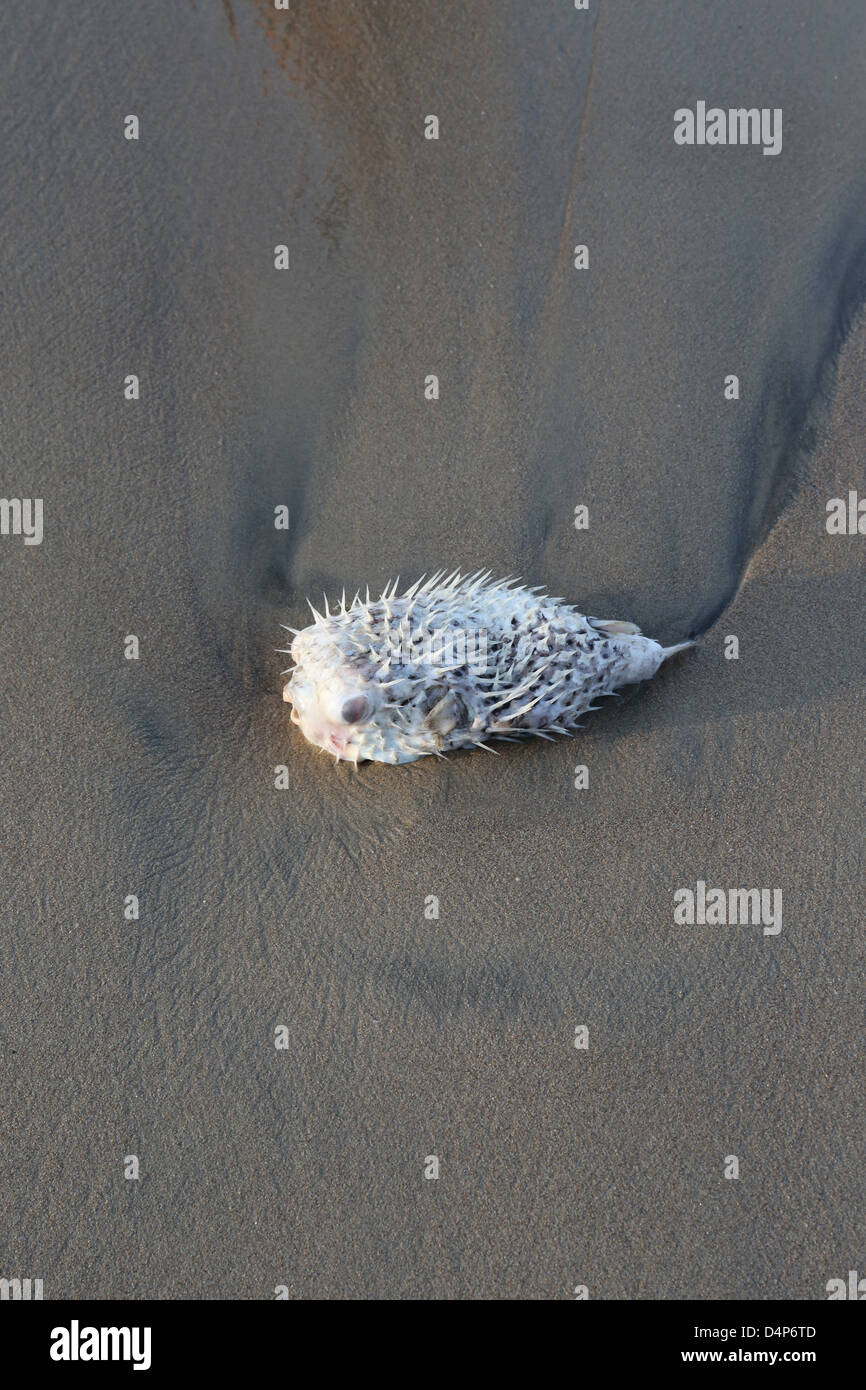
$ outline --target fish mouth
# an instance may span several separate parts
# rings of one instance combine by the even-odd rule
[[[336,761],[346,761],[357,766],[361,759],[360,749],[348,737],[330,731],[325,742],[322,746],[325,751],[333,755]]]
[[[359,759],[358,753],[348,736],[334,729],[317,730],[312,738],[299,719],[301,731],[307,739],[322,751],[339,760],[357,763]]]
[[[329,729],[320,729],[312,730],[305,728],[302,720],[298,715],[297,710],[293,710],[291,718],[294,723],[298,725],[307,742],[338,760],[342,760],[357,763],[359,758],[349,738],[339,732]]]

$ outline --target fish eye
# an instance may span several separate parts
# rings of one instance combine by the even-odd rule
[[[370,711],[370,704],[366,696],[360,695],[346,700],[343,704],[341,712],[341,720],[347,724],[356,724],[369,717]]]

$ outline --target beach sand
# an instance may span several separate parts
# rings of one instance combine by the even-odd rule
[[[320,4],[277,15],[268,3],[77,5],[75,25],[47,0],[13,0],[0,17],[6,136],[0,146],[4,496],[44,498],[44,543],[1,536],[4,929],[0,940],[1,1276],[43,1278],[45,1298],[272,1298],[282,1284],[293,1298],[573,1298],[821,1299],[828,1280],[863,1266],[863,537],[827,535],[826,500],[865,490],[866,105],[861,94],[866,9],[851,2],[604,4]],[[649,685],[608,703],[575,739],[354,772],[304,743],[281,700],[281,623],[303,624],[307,598],[454,565],[520,575],[594,614],[633,620],[664,642],[700,637]],[[784,110],[784,149],[677,147],[672,113],[699,100]],[[698,884],[782,890],[783,927],[676,925],[674,892]],[[589,246],[589,270],[573,269],[574,245]],[[127,374],[140,377],[140,400],[123,399]],[[740,400],[724,399],[727,373],[739,375]],[[140,118],[139,140],[122,138],[128,113]]]

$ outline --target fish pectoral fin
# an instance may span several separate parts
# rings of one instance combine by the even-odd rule
[[[461,723],[465,723],[468,712],[462,698],[452,690],[436,703],[426,716],[425,724],[428,729],[435,734],[444,735],[450,733]]]
[[[641,635],[641,630],[637,625],[631,622],[619,620],[605,620],[591,619],[592,625],[597,629],[603,631],[610,636]]]

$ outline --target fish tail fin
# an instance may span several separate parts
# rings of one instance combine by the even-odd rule
[[[662,649],[662,659],[665,660],[685,650],[693,648],[697,645],[694,640],[688,640]]]

